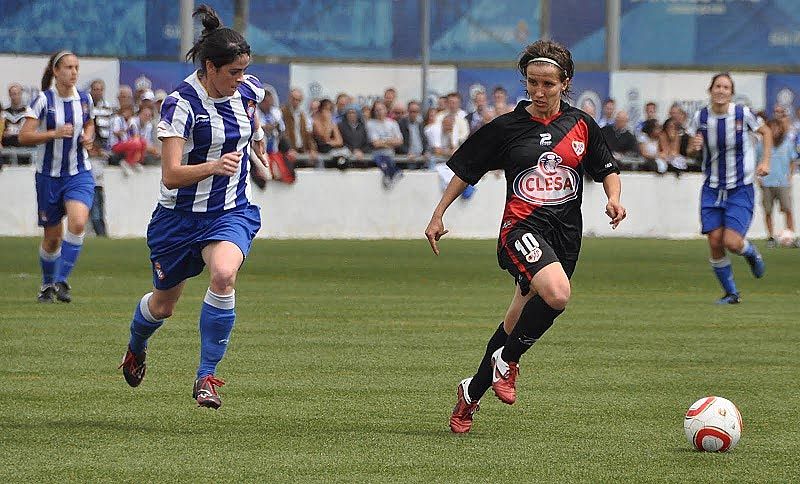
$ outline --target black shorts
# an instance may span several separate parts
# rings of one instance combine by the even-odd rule
[[[527,229],[511,230],[506,239],[505,244],[498,247],[498,261],[501,268],[508,271],[520,287],[520,291],[523,296],[529,294],[531,281],[535,274],[548,265],[557,262],[561,264],[568,278],[571,278],[578,260],[572,258],[568,259],[562,255],[557,254],[545,238],[536,232]]]

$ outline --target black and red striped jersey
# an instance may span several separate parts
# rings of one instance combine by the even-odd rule
[[[526,108],[531,102],[523,101],[511,112],[498,117],[482,127],[466,140],[446,163],[459,178],[474,186],[489,170],[504,169],[507,185],[506,203],[500,230],[501,246],[507,232],[517,229],[533,230],[546,239],[560,257],[572,260],[577,259],[581,244],[582,224],[581,206],[584,171],[599,183],[608,175],[619,172],[617,163],[607,145],[596,122],[586,113],[562,101],[559,113],[547,119],[533,118]]]

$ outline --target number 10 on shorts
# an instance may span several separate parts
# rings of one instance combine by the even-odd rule
[[[515,241],[514,246],[525,258],[527,262],[532,263],[536,262],[541,258],[542,254],[539,243],[531,233],[525,233],[521,238]]]

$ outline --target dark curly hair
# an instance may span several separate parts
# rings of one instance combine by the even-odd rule
[[[216,12],[209,5],[202,4],[193,12],[193,17],[200,17],[204,29],[196,42],[186,55],[186,59],[199,64],[199,72],[205,73],[206,61],[211,61],[216,68],[232,63],[241,55],[250,55],[251,47],[239,32],[222,26],[222,22]]]
[[[558,63],[561,68],[559,78],[562,83],[574,77],[574,65],[570,51],[559,43],[546,40],[539,40],[525,47],[518,62],[518,68],[524,79],[527,75],[527,67],[531,60],[541,57],[551,59]],[[569,84],[563,95],[568,96],[571,92],[571,87]],[[537,61],[537,63],[552,65],[543,61]]]

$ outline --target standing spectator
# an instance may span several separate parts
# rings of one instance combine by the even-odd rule
[[[780,104],[776,104],[773,109],[773,119],[777,120],[781,125],[782,131],[787,137],[794,138],[795,133],[793,125],[790,117],[787,108]]]
[[[494,116],[499,116],[507,113],[513,111],[514,107],[508,104],[507,96],[508,97],[506,89],[499,85],[494,88],[492,93],[493,103],[493,108]]]
[[[274,87],[268,84],[264,84],[265,96],[261,103],[259,104],[261,125],[265,133],[265,141],[267,153],[274,153],[279,151],[279,146],[281,133],[285,132],[285,126],[281,110],[278,106],[278,96]]]
[[[130,86],[124,85],[120,85],[117,98],[118,100],[118,105],[117,110],[122,109],[126,107],[130,107],[135,112],[135,106],[134,101],[133,92]]]
[[[389,113],[386,115],[391,118],[396,120],[391,112],[391,108],[392,109],[396,101],[397,92],[395,88],[391,87],[385,89],[383,97],[383,102]]]
[[[434,132],[440,129],[440,124],[436,122],[437,117],[438,113],[437,108],[430,107],[426,112],[424,118],[424,123],[423,132],[425,136],[428,146],[432,146],[432,142],[435,136],[440,136]]]
[[[601,128],[601,132],[609,147],[616,158],[638,155],[638,146],[636,138],[630,130],[628,125],[629,117],[626,111],[620,109],[615,116],[614,123]]]
[[[372,112],[372,118],[367,123],[367,131],[370,143],[373,147],[373,159],[383,173],[382,184],[385,189],[392,188],[402,175],[402,171],[397,167],[393,158],[396,148],[402,145],[403,141],[399,126],[397,122],[387,117],[387,109],[383,101],[377,100],[373,103]]]
[[[447,95],[447,111],[437,114],[437,121],[440,125],[446,115],[452,115],[454,119],[454,128],[452,132],[452,144],[455,146],[460,146],[470,134],[469,126],[466,120],[466,113],[461,107],[461,96],[456,92],[452,92]]]
[[[769,174],[760,178],[762,201],[767,232],[768,236],[767,247],[773,248],[777,245],[774,238],[775,233],[772,215],[773,207],[776,200],[780,203],[780,211],[785,215],[785,227],[794,234],[795,230],[793,215],[793,202],[791,181],[792,169],[792,163],[796,157],[794,142],[786,133],[785,122],[777,119],[771,119],[767,123],[772,132],[773,144],[770,160],[770,169]],[[763,145],[758,145],[755,157],[761,158],[763,154]],[[793,246],[798,247],[798,243],[795,239]]]
[[[413,156],[419,156],[427,151],[428,145],[424,130],[420,104],[416,101],[410,101],[407,107],[408,111],[408,115],[400,119],[398,123],[402,136],[403,142],[401,146],[397,148],[397,153]]]
[[[488,105],[486,94],[482,91],[477,91],[473,97],[474,111],[473,111],[466,115],[466,119],[470,134],[473,133],[483,125],[491,121],[494,116],[492,109]]]
[[[146,91],[152,91],[152,84],[151,80],[144,75],[140,75],[134,82],[135,92],[133,93],[134,111],[138,111],[142,97]]]
[[[90,220],[92,228],[96,235],[100,237],[107,237],[107,231],[104,216],[104,170],[107,163],[109,144],[109,138],[111,134],[111,125],[113,114],[113,110],[105,100],[105,85],[103,80],[97,79],[90,84],[90,94],[93,104],[95,131],[95,141],[88,151],[92,168],[92,173],[95,182],[94,197],[94,202],[90,211]]]
[[[406,116],[406,106],[399,101],[395,101],[395,103],[391,107],[389,117],[394,120],[399,122],[403,118]]]
[[[349,105],[345,110],[345,117],[338,125],[339,130],[343,138],[344,146],[351,150],[356,159],[360,159],[367,153],[371,151],[366,125],[360,117],[357,105]]]
[[[286,127],[286,131],[284,137],[288,144],[289,149],[288,154],[289,158],[293,160],[298,153],[308,154],[311,160],[316,160],[317,156],[317,148],[312,135],[306,128],[309,124],[309,120],[301,107],[303,100],[303,94],[298,88],[290,90],[288,103],[282,109],[282,116]]]
[[[448,96],[445,95],[438,97],[437,102],[436,110],[438,114],[447,110],[447,97]]]
[[[615,120],[616,103],[614,99],[609,98],[604,101],[602,106],[601,115],[597,122],[601,128],[605,126],[613,124]]]
[[[364,121],[366,123],[372,116],[372,110],[370,106],[365,104],[361,108],[361,117]]]

